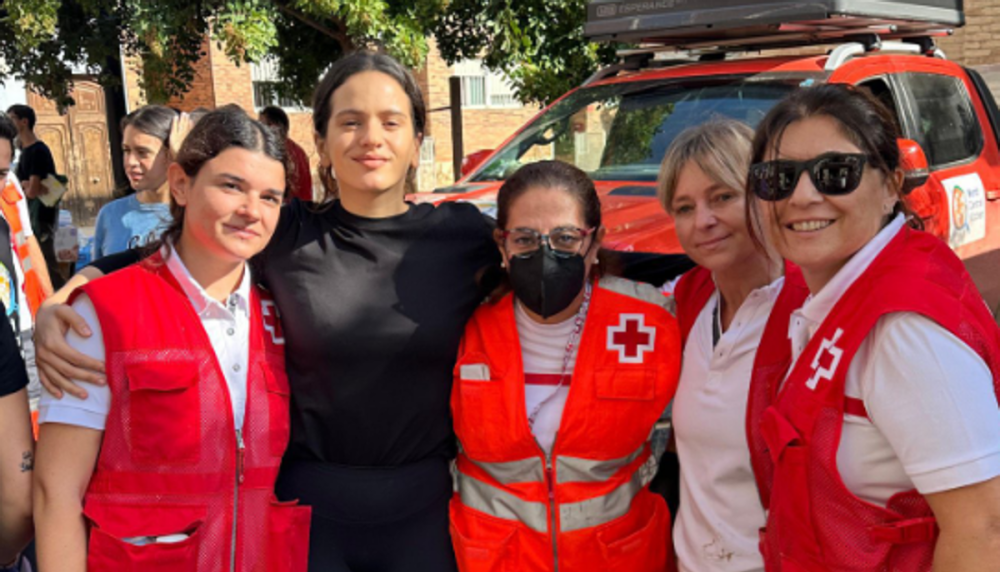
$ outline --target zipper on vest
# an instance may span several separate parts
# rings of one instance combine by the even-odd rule
[[[242,432],[239,428],[236,432],[236,444],[237,442],[233,511],[233,516],[231,546],[230,572],[236,572],[237,542],[237,531],[239,500],[239,489],[244,480],[243,471],[244,467],[245,445]]]
[[[550,533],[553,553],[554,571],[558,572],[559,568],[558,559],[558,543],[556,510],[555,489],[554,472],[552,463],[552,459],[550,455],[544,455],[545,459],[545,470],[549,496],[550,518]]]

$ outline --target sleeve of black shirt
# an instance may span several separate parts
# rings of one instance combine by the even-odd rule
[[[131,249],[103,257],[92,262],[89,266],[97,269],[106,275],[118,270],[125,268],[140,261],[143,257],[139,249]]]
[[[15,393],[28,385],[28,379],[26,368],[16,341],[15,334],[9,324],[9,320],[3,319],[0,323],[0,397]],[[2,303],[0,303],[0,316],[6,316],[6,311]]]

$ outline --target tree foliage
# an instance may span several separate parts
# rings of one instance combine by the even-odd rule
[[[4,0],[0,6],[0,55],[7,69],[1,71],[25,81],[61,105],[68,105],[73,72],[95,74],[106,86],[118,81],[113,68],[120,65],[119,53],[138,58],[143,64],[142,85],[148,100],[161,102],[186,92],[194,78],[194,65],[203,54],[205,36],[210,37],[235,62],[252,62],[274,57],[281,77],[275,88],[281,95],[306,102],[318,77],[333,60],[346,51],[361,47],[379,48],[415,68],[427,54],[429,35],[436,35],[444,58],[450,62],[482,56],[485,66],[509,75],[522,102],[548,102],[580,82],[599,65],[614,57],[612,47],[589,44],[582,37],[586,0]]]

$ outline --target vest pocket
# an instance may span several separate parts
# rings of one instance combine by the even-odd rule
[[[450,502],[450,531],[456,558],[460,572],[520,572],[517,537],[518,523],[505,521],[486,515],[473,514],[472,509],[464,508],[456,496]]]
[[[129,391],[129,415],[128,422],[133,458],[137,463],[161,465],[189,465],[199,462],[201,450],[201,396],[197,386],[198,368],[195,362],[139,362],[125,365]]]
[[[311,513],[311,508],[297,505],[299,501],[279,502],[273,498],[270,502],[267,568],[268,572],[307,572]]]
[[[618,367],[614,368],[604,368],[596,370],[594,374],[597,398],[601,399],[629,401],[653,401],[656,396],[657,368],[651,365],[644,368],[638,369]]]
[[[87,567],[88,572],[191,572],[198,569],[199,551],[204,510],[197,507],[165,507],[161,505],[109,505],[88,503],[84,513],[91,524],[88,544]]]
[[[613,521],[596,532],[598,543],[605,562],[604,570],[611,572],[665,572],[668,568],[668,558],[671,544],[668,509],[663,498],[646,490],[640,493],[633,502],[630,512],[622,518],[631,520],[631,524],[636,527],[622,535],[622,530]]]
[[[287,373],[270,362],[263,363],[267,391],[268,411],[270,421],[269,442],[270,454],[280,458],[284,453],[288,444],[290,433],[289,417],[290,399],[290,388]]]

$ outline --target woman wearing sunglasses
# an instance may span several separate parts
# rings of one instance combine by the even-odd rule
[[[799,272],[792,267],[786,281],[782,261],[773,251],[755,246],[746,218],[746,176],[750,161],[752,128],[736,120],[726,119],[709,122],[686,130],[677,137],[665,154],[659,177],[659,199],[672,218],[681,245],[698,267],[682,276],[673,290],[684,346],[683,365],[673,411],[673,429],[680,466],[680,501],[673,537],[680,572],[747,572],[764,570],[758,546],[758,530],[764,525],[765,515],[752,469],[746,431],[749,385],[764,328],[771,327],[801,305],[807,293]]]
[[[767,527],[762,547],[768,571],[839,570],[964,571],[995,570],[1000,554],[1000,416],[995,393],[1000,385],[1000,332],[961,263],[944,242],[913,227],[920,226],[903,201],[897,129],[889,112],[865,92],[850,87],[831,85],[797,91],[768,114],[754,139],[748,210],[783,257],[800,266],[811,295],[787,324],[764,335],[761,352],[785,355],[792,366],[771,375],[755,375],[752,385],[774,401],[749,427],[766,441],[767,449],[754,462],[771,491]]]
[[[498,194],[498,227],[495,236],[513,292],[479,309],[467,325],[455,371],[451,408],[461,448],[458,460],[458,488],[451,505],[452,536],[461,572],[507,569],[529,572],[554,570],[656,572],[667,570],[669,516],[663,499],[647,490],[655,465],[648,442],[653,426],[674,394],[679,369],[680,347],[676,322],[665,306],[668,299],[651,286],[600,276],[599,251],[604,232],[596,189],[585,173],[565,163],[549,161],[524,166],[505,182]]]

